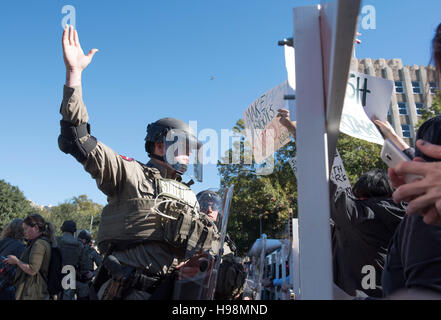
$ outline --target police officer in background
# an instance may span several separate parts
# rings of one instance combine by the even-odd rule
[[[76,237],[75,239],[74,234],[77,230],[76,223],[71,220],[67,220],[62,223],[61,230],[63,232],[62,236],[56,238],[57,246],[61,254],[62,262],[63,266],[69,265],[74,267],[76,274],[75,278],[78,280],[81,273],[84,273],[87,262],[87,258],[85,248],[82,242],[80,242]],[[61,300],[75,300],[75,289],[67,289],[63,290],[60,296]]]
[[[77,285],[77,300],[89,300],[89,287],[94,276],[96,276],[98,269],[102,263],[102,258],[100,254],[93,248],[92,243],[92,239],[90,234],[87,230],[83,230],[78,233],[77,239],[82,242],[85,248],[85,254],[87,258],[87,263],[84,267],[85,270],[80,274],[79,282],[78,280]],[[94,264],[98,267],[96,270]]]
[[[218,272],[218,277],[216,283],[216,288],[214,296],[214,300],[228,300],[235,299],[241,293],[245,280],[246,274],[239,257],[236,257],[236,246],[226,233],[223,249],[221,261]],[[219,214],[222,209],[223,205],[221,197],[215,192],[211,190],[206,190],[198,193],[197,198],[202,212],[208,215],[206,216],[217,225],[219,229],[222,224],[223,217]]]
[[[62,151],[75,157],[97,182],[97,186],[108,198],[108,205],[103,209],[98,232],[97,241],[100,252],[105,254],[103,265],[93,283],[91,295],[101,299],[168,299],[171,295],[174,271],[189,259],[186,253],[209,249],[216,245],[216,230],[208,226],[209,221],[204,214],[200,214],[195,193],[182,180],[181,175],[186,171],[191,153],[200,151],[201,145],[188,125],[177,119],[165,118],[148,125],[145,147],[151,160],[146,164],[121,156],[90,134],[87,111],[82,99],[81,76],[82,72],[91,61],[97,50],[93,49],[86,55],[82,52],[76,29],[66,26],[63,33],[62,43],[66,70],[66,80],[60,112],[62,116],[59,146]],[[195,173],[197,179],[201,180],[200,165]]]

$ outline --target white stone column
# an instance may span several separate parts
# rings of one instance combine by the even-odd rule
[[[411,81],[410,73],[408,67],[403,67],[401,70],[403,74],[405,90],[405,94],[407,102],[408,108],[408,113],[410,122],[411,132],[411,139],[415,140],[415,127],[418,121],[414,97],[413,88]]]
[[[397,134],[401,137],[403,137],[400,118],[398,105],[397,94],[395,90],[395,81],[392,70],[386,63],[384,59],[380,59],[380,64],[385,72],[386,78],[386,79],[390,80],[394,82],[394,88],[391,99],[391,107],[390,105],[391,110],[392,126]]]

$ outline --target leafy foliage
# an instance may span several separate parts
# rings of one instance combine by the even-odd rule
[[[11,185],[3,180],[0,180],[0,230],[11,221],[15,218],[23,218],[32,213],[37,213],[42,215],[46,221],[54,224],[57,235],[61,235],[61,225],[66,220],[74,220],[77,224],[77,230],[86,229],[91,232],[92,238],[96,238],[100,217],[102,210],[102,206],[88,199],[86,195],[81,195],[73,198],[49,209],[41,209],[32,205],[30,201],[26,199],[21,190],[17,187]],[[91,220],[92,222],[92,229],[90,230]]]
[[[74,197],[70,200],[53,207],[49,210],[44,210],[43,217],[48,221],[54,224],[57,235],[61,235],[61,225],[66,220],[72,220],[76,222],[77,226],[77,230],[86,229],[91,232],[92,238],[96,238],[96,236],[100,219],[100,215],[102,210],[102,206],[88,199],[86,195],[81,195],[77,197]],[[90,230],[91,220],[92,222],[92,229]]]
[[[352,186],[362,174],[374,168],[387,170],[387,165],[380,159],[381,146],[377,144],[367,142],[344,134],[340,134],[337,146],[337,148],[343,161],[346,172]]]
[[[33,211],[30,201],[26,200],[25,196],[19,188],[10,184],[3,180],[0,180],[0,229],[1,229],[15,218],[23,218]]]
[[[421,118],[419,122],[417,123],[416,128],[417,129],[426,121],[436,116],[441,115],[441,92],[437,90],[433,98],[432,104],[430,108],[431,109],[426,109],[422,108],[421,111]]]

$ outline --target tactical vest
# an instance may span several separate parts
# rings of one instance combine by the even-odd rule
[[[99,248],[101,252],[106,252],[109,244],[113,244],[115,249],[119,250],[148,241],[162,241],[182,250],[182,254],[186,251],[207,250],[218,250],[219,240],[219,235],[215,226],[204,214],[200,214],[199,207],[195,194],[189,187],[175,180],[162,178],[158,170],[141,164],[143,168],[147,182],[151,184],[155,193],[145,198],[123,199],[112,202],[105,206],[102,213],[97,238]]]
[[[215,294],[215,300],[228,300],[232,299],[235,295],[239,293],[243,286],[246,278],[246,273],[242,265],[234,260],[234,256],[231,254],[222,257],[222,261],[219,268]]]
[[[92,254],[94,249],[92,247],[88,246],[87,246],[85,250],[86,250],[85,255],[86,253],[87,258],[84,264],[84,270],[91,271],[95,270],[94,269],[94,262],[92,258]]]
[[[57,237],[57,246],[59,249],[61,254],[63,267],[65,265],[71,265],[78,269],[79,265],[79,264],[81,252],[81,243],[77,240],[71,241],[67,241],[61,237]]]

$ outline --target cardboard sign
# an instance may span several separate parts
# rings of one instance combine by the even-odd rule
[[[336,183],[338,189],[343,189],[348,194],[352,194],[352,188],[351,186],[344,167],[343,162],[339,154],[338,150],[336,150],[336,152],[330,178],[334,183]]]
[[[287,82],[284,83],[270,90],[265,93],[248,107],[244,114],[243,113],[247,138],[252,142],[252,149],[256,163],[260,163],[282,147],[290,141],[290,135],[288,130],[280,124],[277,110],[285,107],[286,103],[284,96],[287,91]]]
[[[342,116],[340,124],[340,131],[353,137],[382,145],[384,141],[379,131],[371,120],[374,115],[382,121],[387,120],[387,114],[390,104],[393,88],[393,81],[362,74],[357,72],[350,72]]]

